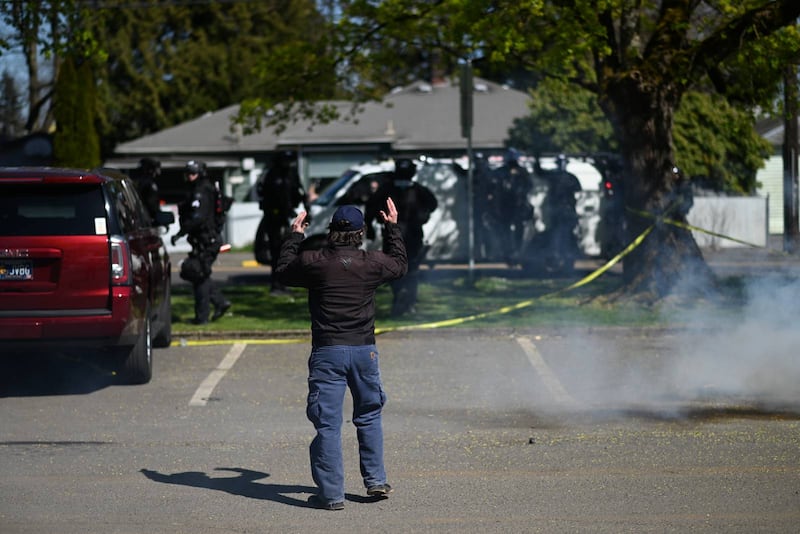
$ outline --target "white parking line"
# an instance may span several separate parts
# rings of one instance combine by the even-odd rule
[[[580,405],[566,390],[551,369],[544,360],[533,342],[528,337],[517,337],[516,340],[525,353],[529,361],[556,402],[566,407],[575,409]]]
[[[189,402],[189,406],[205,406],[213,391],[216,386],[229,370],[230,370],[241,355],[247,345],[243,343],[234,343],[217,368],[212,371],[200,385]]]

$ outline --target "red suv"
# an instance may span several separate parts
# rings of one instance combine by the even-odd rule
[[[162,211],[153,222],[146,211],[131,180],[117,171],[101,169],[91,171],[49,168],[0,168],[0,346],[50,349],[70,347],[103,348],[118,358],[119,377],[126,383],[139,384],[150,382],[152,374],[152,347],[167,347],[171,342],[171,264],[158,227],[174,223],[174,214]]]

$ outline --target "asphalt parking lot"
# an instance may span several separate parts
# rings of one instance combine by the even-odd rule
[[[156,350],[153,382],[143,386],[118,386],[102,361],[85,361],[69,353],[5,354],[0,388],[0,533],[72,533],[451,532],[797,532],[800,514],[800,336],[793,324],[767,324],[755,320],[695,330],[608,328],[544,330],[448,330],[388,333],[378,338],[384,383],[389,399],[385,413],[386,464],[395,493],[387,500],[368,499],[360,482],[354,429],[347,420],[344,429],[347,501],[345,511],[329,512],[308,508],[305,500],[314,490],[308,468],[308,446],[314,431],[305,417],[307,343],[267,338],[243,343],[228,340]],[[244,266],[246,259],[227,254],[217,273],[243,284],[250,276],[263,281],[264,269]],[[714,268],[752,269],[755,259],[736,253],[709,261]],[[794,259],[773,267],[766,256],[755,262],[766,272],[796,268]]]
[[[800,517],[800,382],[796,367],[766,370],[751,384],[746,370],[722,373],[707,333],[612,330],[567,333],[481,331],[392,333],[378,339],[388,400],[385,421],[387,471],[396,491],[387,501],[367,499],[360,482],[353,426],[345,422],[346,510],[337,513],[310,509],[304,501],[314,491],[307,466],[307,446],[314,432],[305,417],[305,361],[309,348],[303,343],[226,344],[158,349],[153,382],[144,386],[118,387],[102,365],[88,365],[65,356],[18,356],[0,381],[0,532],[123,533],[311,532],[796,532]]]

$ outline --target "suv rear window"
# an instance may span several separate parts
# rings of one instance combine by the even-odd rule
[[[0,183],[0,236],[81,235],[107,235],[105,203],[100,184],[4,184]]]

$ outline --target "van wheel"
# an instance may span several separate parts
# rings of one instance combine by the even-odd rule
[[[152,354],[151,331],[151,323],[149,311],[145,314],[144,321],[144,326],[135,345],[127,353],[122,355],[122,360],[119,368],[120,382],[126,384],[146,384],[152,379]]]

